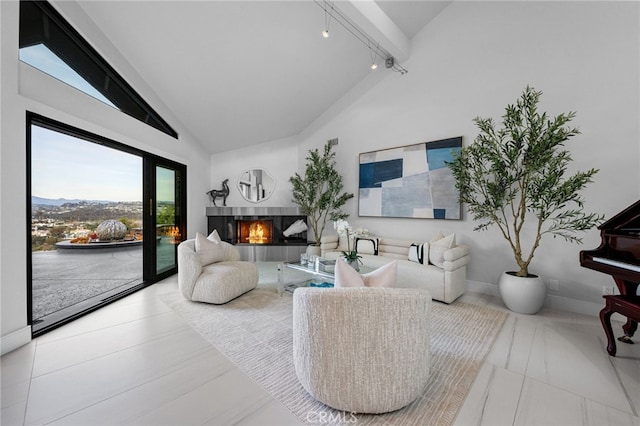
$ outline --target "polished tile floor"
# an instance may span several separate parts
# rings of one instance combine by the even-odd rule
[[[301,423],[256,383],[241,372],[161,301],[158,296],[176,287],[178,279],[174,276],[34,340],[29,344],[1,358],[1,425],[73,424],[78,425],[144,424],[155,425],[293,425]],[[534,316],[511,314],[486,360],[456,419],[457,425],[640,425],[640,345],[618,345],[618,357],[612,358],[606,354],[604,334],[597,318],[546,310]],[[461,301],[504,309],[499,299],[469,292]],[[260,271],[273,276],[275,264],[263,264]]]

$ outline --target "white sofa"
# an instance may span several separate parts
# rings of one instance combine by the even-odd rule
[[[467,245],[455,245],[442,252],[443,261],[441,268],[428,261],[429,253],[425,252],[423,264],[409,260],[409,250],[411,245],[418,242],[385,238],[378,237],[378,255],[358,253],[362,256],[362,262],[364,266],[375,269],[394,260],[398,260],[397,277],[397,287],[405,287],[426,289],[434,300],[451,303],[464,293],[466,289],[466,269],[470,259],[470,251]],[[328,259],[336,259],[341,256],[342,247],[338,247],[340,238],[336,235],[321,237],[321,256]],[[429,250],[425,245],[425,251]]]

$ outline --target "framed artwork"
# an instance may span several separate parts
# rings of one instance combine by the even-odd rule
[[[459,152],[462,146],[462,136],[441,140],[363,153],[359,154],[359,176],[358,209],[359,216],[461,220],[461,208],[453,174],[446,164],[447,161],[452,161],[455,154]]]

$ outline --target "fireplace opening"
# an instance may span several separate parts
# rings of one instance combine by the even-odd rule
[[[253,244],[273,244],[273,225],[272,220],[261,219],[259,220],[237,220],[237,239],[238,243]]]

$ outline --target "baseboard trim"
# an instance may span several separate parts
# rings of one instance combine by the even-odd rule
[[[30,326],[25,326],[25,327],[0,337],[0,351],[2,356],[24,345],[28,344],[31,340],[31,335],[32,335]]]
[[[478,281],[467,280],[467,290],[483,294],[486,294],[499,297],[499,293],[498,290],[497,285]]]
[[[592,316],[598,316],[600,311],[604,305],[596,303],[568,298],[548,293],[543,307],[557,310],[585,315]],[[467,289],[470,291],[499,297],[499,294],[497,285],[483,282],[467,280]]]
[[[599,304],[580,300],[572,299],[555,295],[547,295],[544,307],[559,310],[580,314],[591,316],[599,316],[600,310],[604,307],[604,303]]]

